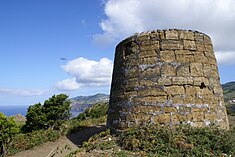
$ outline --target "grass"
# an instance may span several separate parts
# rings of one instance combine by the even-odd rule
[[[193,156],[197,157],[204,156],[235,156],[235,130],[234,128],[227,131],[219,129],[215,127],[207,128],[194,128],[187,125],[181,125],[172,129],[172,128],[160,126],[151,125],[144,127],[132,128],[124,132],[118,136],[111,136],[109,130],[94,136],[84,143],[82,147],[75,153],[79,156],[81,152],[86,152],[90,155],[94,155],[94,153],[100,152],[100,154],[106,152],[107,156],[116,156],[120,157],[135,156],[173,156]]]
[[[10,154],[8,155],[12,155],[16,153],[21,151],[28,150],[34,147],[42,144],[49,141],[56,141],[60,136],[60,135],[59,131],[54,130],[50,129],[51,130],[43,130],[35,131],[31,133],[27,133],[25,134],[21,133],[16,135],[13,139],[13,142],[10,148],[9,152]]]
[[[106,123],[108,108],[108,103],[98,103],[94,105],[90,108],[87,108],[84,113],[79,114],[79,115],[71,120],[70,121],[67,128],[66,134],[69,134],[77,131],[82,129],[83,127],[87,127],[101,124],[102,123]]]

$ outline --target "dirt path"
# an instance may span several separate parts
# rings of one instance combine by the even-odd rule
[[[79,147],[77,146],[83,144],[81,143],[87,140],[92,136],[97,133],[99,133],[106,130],[106,126],[105,125],[102,125],[98,126],[94,126],[82,129],[82,130],[72,134],[66,137],[67,136],[62,137],[56,141],[54,142],[48,142],[40,146],[38,146],[30,150],[23,151],[16,154],[11,157],[51,157],[54,153],[54,156],[52,157],[63,157],[68,154],[72,151],[76,150]]]

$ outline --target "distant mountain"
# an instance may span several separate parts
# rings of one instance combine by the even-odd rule
[[[226,83],[222,85],[224,96],[224,100],[225,102],[229,102],[231,100],[235,100],[235,82],[230,82]]]
[[[82,112],[85,111],[86,108],[93,106],[93,104],[97,103],[102,102],[102,103],[110,101],[109,100],[109,95],[105,94],[104,94],[99,93],[94,95],[88,96],[78,96],[74,98],[69,99],[71,103],[72,109],[72,111]]]

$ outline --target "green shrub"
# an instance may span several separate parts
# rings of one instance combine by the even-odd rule
[[[16,123],[13,116],[8,118],[1,112],[0,113],[0,155],[6,156],[8,153],[8,151],[12,144],[13,138],[18,132],[19,134],[20,129],[18,125]]]
[[[227,131],[221,130],[217,128],[211,127],[213,128],[195,128],[185,125],[179,126],[173,129],[167,127],[150,125],[146,127],[133,128],[127,131],[120,135],[119,142],[121,146],[124,150],[135,151],[142,151],[146,152],[150,155],[153,154],[157,154],[161,156],[220,156],[223,154],[231,155],[234,156],[235,154],[235,128]]]
[[[25,124],[23,128],[21,129],[25,132],[31,132],[36,130],[52,128],[53,129],[59,130],[62,124],[63,124],[70,118],[71,114],[70,109],[71,111],[70,102],[67,100],[68,96],[64,94],[60,94],[58,95],[54,95],[50,98],[47,100],[45,100],[44,104],[38,103],[29,107],[27,111],[26,118],[27,119]]]
[[[13,142],[11,147],[10,149],[10,153],[11,155],[21,151],[30,149],[34,147],[42,144],[49,141],[56,141],[60,136],[59,131],[54,130],[50,129],[48,130],[44,130],[34,131],[30,133],[23,134],[23,133],[18,134],[13,138]]]
[[[108,103],[98,103],[92,106],[93,107],[88,108],[84,111],[85,112],[78,115],[78,116],[73,119],[76,119],[80,121],[87,119],[91,118],[89,119],[99,118],[103,116],[107,115],[108,109]]]
[[[98,103],[94,105],[90,108],[87,108],[84,113],[79,114],[78,116],[70,120],[66,133],[69,134],[79,130],[83,128],[84,127],[89,127],[93,125],[97,125],[103,123],[105,123],[107,119],[108,105],[108,103]]]

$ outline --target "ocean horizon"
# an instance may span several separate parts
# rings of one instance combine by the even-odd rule
[[[27,111],[27,110],[29,106],[24,106],[18,105],[20,106],[0,106],[0,112],[1,112],[7,116],[13,116],[19,114],[23,115],[24,116],[26,115]]]
[[[27,110],[29,106],[0,106],[0,112],[1,112],[8,117],[10,116],[14,116],[15,115],[20,114],[24,116],[26,116]],[[72,111],[71,110],[72,116],[73,117],[75,117],[81,113],[82,112]]]

